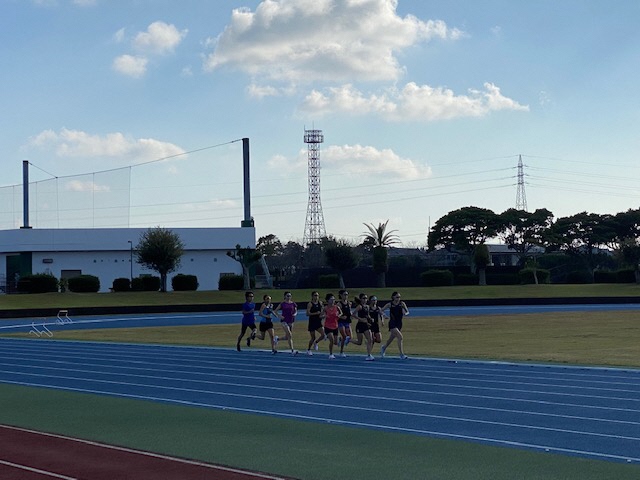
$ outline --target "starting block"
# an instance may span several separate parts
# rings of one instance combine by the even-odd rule
[[[56,323],[60,325],[71,323],[73,323],[72,319],[69,317],[68,310],[59,310],[57,314],[57,318]]]

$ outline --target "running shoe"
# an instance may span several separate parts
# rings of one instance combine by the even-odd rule
[[[350,343],[351,339],[350,335],[349,337],[348,335],[345,339],[344,344],[346,346]]]
[[[381,358],[384,358],[385,354],[386,346],[384,345],[381,346],[381,350],[380,354]]]
[[[299,352],[296,350],[292,350],[291,353],[293,355],[298,355]]]
[[[276,350],[272,350],[272,354],[274,355],[278,353],[278,351]]]
[[[307,354],[308,356],[312,356],[314,354],[310,351],[312,350],[307,350]]]
[[[314,350],[317,351],[318,351],[319,347],[318,348],[318,344],[316,341],[314,344]]]
[[[256,330],[253,330],[250,337],[252,341],[253,340],[256,338]]]
[[[369,354],[365,359],[367,361],[373,361],[374,359],[373,355]]]
[[[345,358],[348,356],[344,353],[341,353],[340,356],[341,358]]]
[[[403,360],[405,360],[409,358],[407,355],[402,355],[399,357]]]
[[[241,350],[240,344],[238,342],[237,347],[237,351],[240,352]]]
[[[248,347],[250,347],[251,339],[251,337],[248,337],[246,341],[247,348]]]
[[[334,359],[336,358],[335,355],[331,354],[330,354],[328,358],[330,359]]]
[[[274,338],[274,345],[276,345],[277,346],[279,339],[278,335],[277,337],[276,335]]]

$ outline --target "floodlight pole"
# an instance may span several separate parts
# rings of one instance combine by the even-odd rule
[[[23,224],[22,229],[31,229],[29,218],[29,160],[23,160]]]
[[[249,142],[249,138],[242,138],[243,146],[243,169],[244,191],[244,219],[241,223],[241,227],[254,227],[254,222],[251,216],[250,193],[250,163]]]

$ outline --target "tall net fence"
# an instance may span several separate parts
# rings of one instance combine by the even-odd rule
[[[161,226],[188,227],[200,226],[215,227],[238,226],[242,213],[242,143],[229,142],[224,144],[153,161],[112,169],[83,174],[56,177],[29,183],[29,226],[36,228],[116,228]],[[0,229],[14,229],[23,226],[23,186],[19,184],[0,187]]]

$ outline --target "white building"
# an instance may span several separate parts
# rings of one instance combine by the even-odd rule
[[[0,231],[0,288],[26,274],[50,273],[59,278],[69,278],[82,274],[94,275],[100,279],[101,291],[108,292],[116,278],[133,278],[146,274],[158,275],[153,271],[146,269],[136,262],[134,249],[143,233],[147,230],[143,228],[67,229],[38,229],[25,228]],[[198,276],[199,290],[217,290],[220,276],[227,274],[242,274],[241,264],[227,256],[227,252],[234,250],[236,246],[255,248],[255,228],[250,227],[234,228],[170,228],[172,232],[176,233],[184,244],[184,252],[179,269],[169,275],[167,287],[171,288],[170,280],[173,275],[180,273]]]

